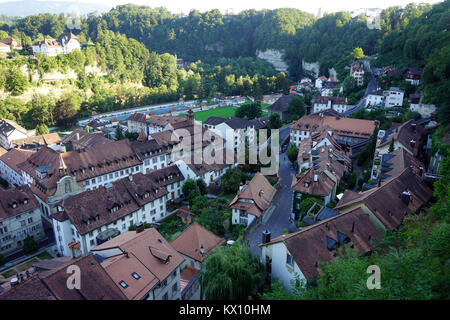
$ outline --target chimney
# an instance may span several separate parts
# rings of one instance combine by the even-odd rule
[[[79,136],[79,132],[77,132],[76,135],[76,139],[78,142],[80,137]]]
[[[131,174],[129,174],[128,179],[129,177],[129,181],[133,181],[133,175]]]
[[[419,167],[419,176],[422,176],[423,174],[424,169],[421,165],[421,167]]]
[[[411,147],[414,147],[416,143],[416,140],[414,139],[413,138],[410,142]]]
[[[262,190],[259,191],[259,196],[262,197],[260,196],[264,195],[264,191]]]
[[[411,193],[407,190],[406,190],[402,192],[401,197],[402,201],[407,205],[409,205],[410,200],[411,196]]]
[[[416,132],[416,123],[412,123],[411,126],[413,130],[413,132]]]
[[[136,226],[136,234],[143,232],[145,228],[144,229],[144,224],[140,224]]]
[[[202,244],[200,247],[200,252],[203,257],[204,255],[204,247]]]
[[[271,233],[266,229],[267,230],[263,231],[262,236],[262,244],[263,244],[267,243],[271,241]]]

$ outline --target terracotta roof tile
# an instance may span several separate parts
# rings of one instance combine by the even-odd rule
[[[225,239],[219,237],[204,228],[198,223],[194,222],[185,230],[177,237],[171,241],[171,245],[179,252],[184,255],[201,262],[216,248],[224,244],[225,243]],[[203,247],[204,253],[202,254],[200,250],[201,247]]]

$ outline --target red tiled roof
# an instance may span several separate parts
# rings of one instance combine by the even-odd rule
[[[201,262],[216,248],[224,244],[226,240],[217,236],[213,233],[209,231],[204,228],[198,223],[194,222],[185,230],[177,237],[171,241],[171,245],[180,253],[189,257],[193,259]],[[199,252],[201,247],[203,247],[204,253]]]

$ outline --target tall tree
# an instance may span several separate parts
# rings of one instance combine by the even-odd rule
[[[253,256],[248,248],[242,245],[234,245],[230,247],[220,247],[207,257],[203,263],[204,267],[202,268],[200,277],[201,289],[207,300],[243,300],[256,293],[256,291],[263,283],[263,278],[262,267],[257,258]]]

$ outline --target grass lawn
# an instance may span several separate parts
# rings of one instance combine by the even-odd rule
[[[208,117],[213,116],[225,118],[230,117],[234,117],[235,115],[236,108],[234,107],[221,107],[217,108],[203,111],[195,112],[194,115],[195,120],[201,121],[205,121]]]
[[[205,121],[208,117],[213,116],[225,118],[230,117],[234,117],[235,115],[236,108],[234,107],[219,107],[217,108],[203,111],[199,111],[194,113],[194,119],[201,122]],[[177,115],[181,117],[183,117],[187,116],[184,114]]]
[[[33,264],[38,262],[42,260],[48,260],[53,258],[50,254],[45,251],[35,256],[16,265],[12,266],[4,271],[1,275],[6,278],[8,278],[26,270],[32,267]]]

